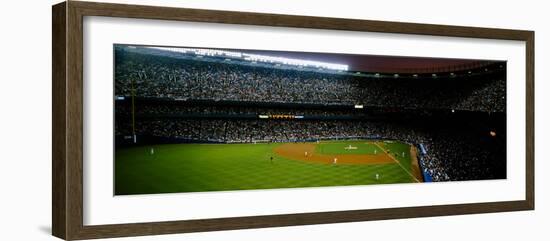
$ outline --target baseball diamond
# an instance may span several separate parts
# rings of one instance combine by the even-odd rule
[[[348,141],[328,141],[304,143],[212,144],[175,144],[148,146],[127,148],[117,152],[115,192],[120,195],[131,194],[189,192],[283,188],[402,183],[421,182],[422,178],[415,153],[417,148],[405,143],[399,142],[390,144],[377,140],[352,140]],[[344,148],[350,145],[358,148],[351,151]],[[332,163],[335,156],[338,160],[337,164]],[[154,149],[154,155],[149,151]]]

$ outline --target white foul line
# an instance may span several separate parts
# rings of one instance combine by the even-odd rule
[[[385,152],[384,148],[379,145],[378,143],[374,142],[374,146],[375,145],[382,150],[381,151],[387,155],[393,160],[405,171],[414,179],[415,179],[416,182],[420,182],[414,175],[407,170],[406,169],[396,158],[389,154]]]

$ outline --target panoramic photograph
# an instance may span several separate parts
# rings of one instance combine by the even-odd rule
[[[506,61],[487,60],[276,51],[116,44],[113,47],[114,61],[114,195],[150,194],[297,188],[506,179]]]

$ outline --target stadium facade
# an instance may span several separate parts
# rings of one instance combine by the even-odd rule
[[[117,148],[164,143],[248,143],[271,142],[313,142],[321,140],[361,139],[378,140],[396,140],[412,144],[419,150],[418,157],[426,181],[486,180],[506,178],[506,62],[483,61],[464,67],[429,73],[380,73],[348,70],[345,65],[332,65],[312,61],[307,63],[245,55],[237,51],[200,51],[196,49],[161,48],[141,46],[115,45],[115,139]]]

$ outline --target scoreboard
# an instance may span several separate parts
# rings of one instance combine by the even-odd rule
[[[258,118],[263,119],[302,119],[305,117],[301,115],[297,115],[279,114],[266,114],[264,115],[258,115]]]

